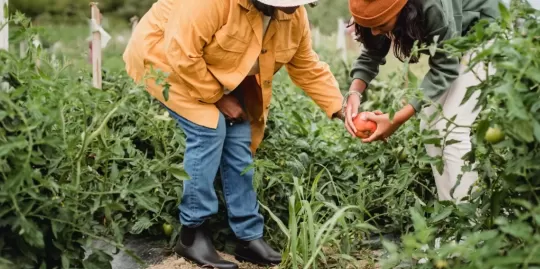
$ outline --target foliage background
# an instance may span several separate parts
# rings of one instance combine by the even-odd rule
[[[10,1],[12,11],[19,10],[29,17],[39,21],[57,21],[79,21],[87,18],[89,11],[89,1],[85,0],[18,0],[14,1]],[[310,19],[314,25],[320,27],[322,33],[326,34],[330,34],[337,29],[337,18],[341,17],[346,20],[351,17],[348,12],[347,0],[332,0],[330,1],[320,1],[316,8],[308,8]],[[99,5],[101,12],[109,17],[113,16],[127,22],[133,16],[142,17],[156,0],[99,0]]]

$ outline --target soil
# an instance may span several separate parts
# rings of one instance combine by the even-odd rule
[[[172,255],[166,259],[162,262],[158,264],[152,265],[146,269],[197,269],[202,268],[176,255]],[[233,256],[228,254],[220,253],[221,256],[226,260],[237,263],[240,269],[267,269],[265,268],[277,269],[277,266],[273,267],[262,267],[247,263],[239,263]]]

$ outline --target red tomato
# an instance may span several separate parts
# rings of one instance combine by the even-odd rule
[[[377,128],[377,126],[376,122],[368,120],[363,120],[361,119],[362,115],[367,114],[367,113],[374,114],[371,112],[360,112],[353,120],[353,124],[354,124],[357,131],[356,132],[356,136],[360,138],[367,138],[372,135],[371,134],[375,132]]]

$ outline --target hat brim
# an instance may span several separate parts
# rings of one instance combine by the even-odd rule
[[[257,0],[260,2],[267,5],[275,7],[290,7],[299,6],[316,2],[319,0]]]

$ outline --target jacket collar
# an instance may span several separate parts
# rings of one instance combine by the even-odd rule
[[[291,20],[292,19],[294,14],[287,14],[278,10],[276,10],[275,13],[275,18],[279,21]],[[251,0],[237,0],[238,4],[244,8],[251,11],[252,10],[256,9],[255,8],[251,2]]]

